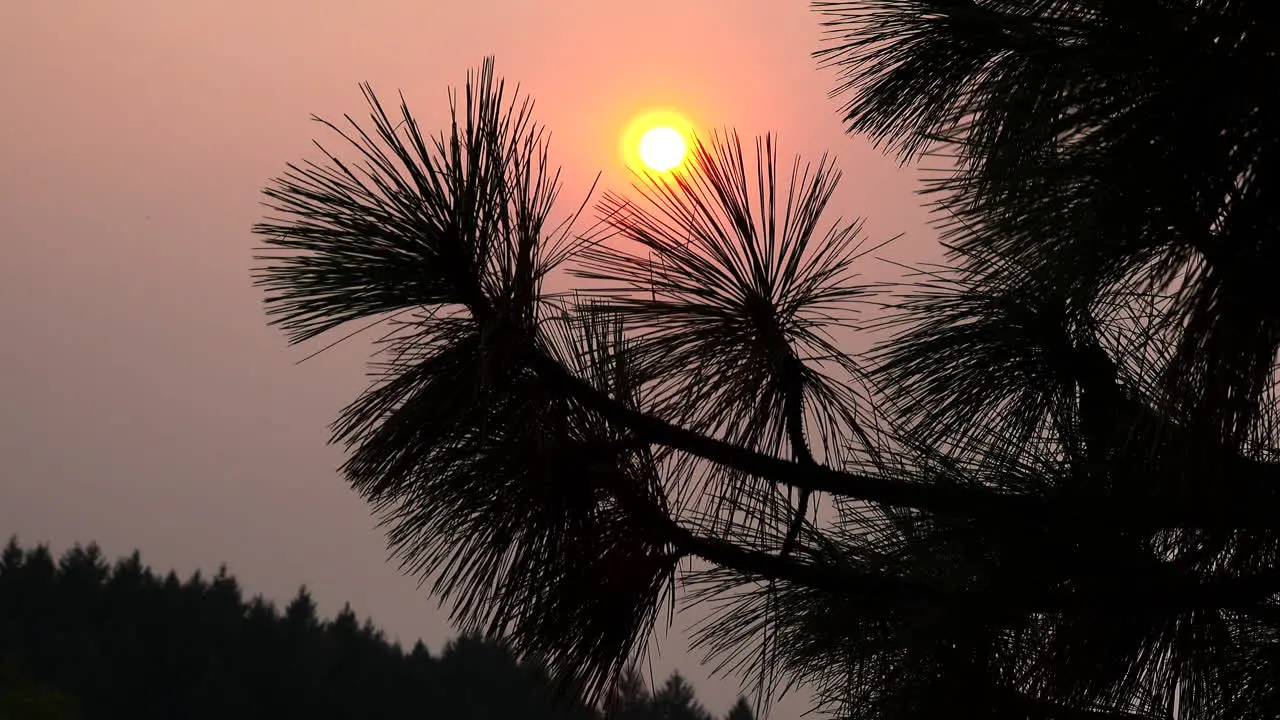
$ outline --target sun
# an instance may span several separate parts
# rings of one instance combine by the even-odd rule
[[[684,159],[687,148],[686,142],[680,132],[669,126],[657,126],[644,133],[639,142],[638,152],[641,159],[647,167],[658,172],[667,172],[679,165]]]
[[[645,112],[635,117],[623,133],[620,150],[625,165],[633,170],[665,175],[679,168],[686,160],[694,136],[693,125],[681,114],[668,109],[657,109]]]

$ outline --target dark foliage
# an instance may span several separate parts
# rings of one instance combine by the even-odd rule
[[[506,636],[517,654],[544,658],[556,679],[598,698],[626,678],[665,602],[679,586],[709,614],[695,641],[718,662],[769,691],[805,685],[826,709],[855,720],[930,720],[958,715],[1016,720],[1274,718],[1280,705],[1280,405],[1275,391],[1280,332],[1280,208],[1272,182],[1280,152],[1280,31],[1265,0],[854,0],[816,3],[832,41],[819,54],[840,70],[847,125],[904,158],[937,163],[927,187],[951,261],[894,285],[863,282],[855,271],[865,253],[857,223],[823,219],[838,174],[827,160],[781,172],[772,138],[761,138],[751,159],[733,132],[698,142],[690,164],[669,176],[639,176],[632,196],[605,194],[596,228],[574,234],[548,220],[555,184],[525,102],[507,101],[488,64],[471,81],[453,127],[428,147],[404,106],[401,133],[369,94],[378,139],[348,134],[358,166],[331,154],[324,165],[286,175],[267,191],[277,216],[256,226],[266,243],[259,276],[271,315],[299,341],[357,320],[394,326],[380,379],[339,418],[336,437],[352,449],[346,476],[388,521],[393,546],[454,605],[460,623]],[[556,271],[593,283],[577,295],[552,295],[540,282]],[[889,338],[864,357],[845,349],[858,330]]]
[[[437,718],[565,720],[600,720],[604,713],[571,697],[557,696],[545,670],[537,663],[519,661],[499,643],[468,635],[448,643],[439,655],[432,655],[420,642],[408,651],[388,641],[369,619],[362,622],[348,605],[331,619],[322,619],[305,587],[280,611],[260,597],[245,599],[236,580],[224,570],[208,580],[197,573],[185,580],[154,575],[136,553],[109,566],[95,546],[71,548],[57,563],[43,546],[25,550],[11,540],[0,559],[0,720],[235,718]],[[662,717],[639,675],[632,672],[621,715],[630,720],[658,720]],[[690,690],[662,706],[672,711],[699,707]]]

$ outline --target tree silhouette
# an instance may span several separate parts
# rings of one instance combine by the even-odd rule
[[[610,689],[604,705],[605,715],[612,720],[636,720],[652,716],[652,699],[641,675],[638,669],[634,666],[626,669]]]
[[[1276,33],[1259,0],[866,0],[816,3],[832,40],[819,54],[841,71],[847,125],[910,161],[931,157],[939,166],[928,187],[952,261],[885,288],[855,276],[867,246],[857,224],[822,219],[840,174],[831,161],[780,165],[772,137],[757,139],[753,158],[732,130],[696,141],[692,160],[672,177],[640,175],[631,196],[604,193],[590,229],[551,218],[558,181],[528,99],[510,96],[488,60],[451,99],[455,123],[439,136],[425,136],[403,101],[394,119],[365,85],[372,125],[329,126],[348,146],[316,163],[293,165],[266,190],[273,214],[254,228],[266,243],[258,276],[271,318],[299,343],[357,323],[383,326],[375,383],[339,416],[334,439],[348,447],[346,478],[388,523],[390,544],[409,570],[431,579],[462,625],[501,638],[592,698],[603,697],[634,662],[677,585],[714,612],[695,639],[712,658],[771,689],[808,685],[820,703],[848,718],[1068,718],[1272,718],[1280,704],[1277,670],[1280,498],[1275,378],[1280,306],[1271,280],[1280,224],[1267,173],[1280,145]],[[888,338],[863,357],[843,348],[857,330]],[[588,282],[579,293],[550,292],[543,285],[554,273]]]
[[[725,720],[755,720],[755,714],[746,698],[740,696],[725,716]]]
[[[711,720],[711,716],[697,701],[693,689],[682,676],[677,673],[669,677],[662,687],[655,692],[651,700],[654,715],[665,720]]]
[[[361,622],[348,604],[331,619],[322,618],[310,593],[302,587],[282,613],[259,596],[245,602],[236,579],[222,567],[209,583],[196,573],[184,583],[171,574],[163,581],[143,565],[137,553],[108,566],[95,546],[71,548],[56,564],[45,547],[24,550],[14,539],[0,552],[0,720],[60,720],[106,718],[299,718],[365,720],[441,717],[495,720],[517,716],[534,720],[599,720],[605,713],[572,696],[558,695],[544,666],[519,660],[501,644],[470,635],[455,639],[434,656],[420,641],[406,654],[368,620]],[[625,720],[658,720],[643,681],[634,673],[629,691],[640,700],[627,706]],[[700,707],[685,681],[680,681],[679,707]]]

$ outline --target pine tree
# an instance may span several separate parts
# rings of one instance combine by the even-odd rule
[[[97,565],[82,548],[66,555],[60,569],[43,547],[27,552],[14,542],[6,553],[0,576],[0,708],[18,720],[33,718],[101,718],[129,717],[139,720],[306,717],[316,720],[387,720],[430,715],[488,720],[516,715],[531,720],[599,720],[599,714],[575,695],[558,695],[542,663],[517,660],[505,645],[471,634],[449,643],[440,657],[434,657],[420,641],[406,654],[347,604],[332,619],[320,619],[311,594],[303,586],[282,614],[259,595],[245,602],[238,581],[224,567],[207,583],[196,573],[184,584],[171,572],[163,581],[141,562],[138,552],[115,563],[106,577],[84,569]],[[643,684],[633,672],[635,701],[629,708],[628,720],[656,720]],[[55,599],[47,608],[25,603],[31,596]],[[695,699],[680,691],[680,705],[699,708]],[[88,608],[107,608],[96,620]]]
[[[758,137],[752,154],[734,131],[694,138],[692,158],[670,177],[642,176],[631,194],[604,193],[591,229],[550,221],[558,186],[544,130],[487,61],[469,79],[444,133],[429,140],[403,101],[393,116],[366,85],[371,124],[335,129],[347,146],[316,164],[294,165],[266,188],[272,216],[254,228],[269,245],[258,273],[271,317],[296,343],[384,322],[376,380],[337,419],[334,440],[349,448],[345,478],[386,520],[397,559],[434,580],[461,623],[503,637],[518,654],[542,658],[560,681],[598,700],[641,657],[653,630],[682,589],[716,609],[694,640],[718,659],[777,686],[802,684],[847,720],[927,720],[954,715],[1043,720],[1084,717],[1272,720],[1279,701],[1280,362],[1280,206],[1270,185],[1280,152],[1274,7],[1259,0],[827,0],[816,3],[829,37],[821,56],[838,68],[847,126],[903,159],[939,165],[926,183],[950,260],[887,287],[858,277],[872,240],[829,208],[840,174],[831,160],[782,162],[772,136]],[[576,295],[543,288],[557,273],[587,285]],[[862,330],[883,343],[857,353],[848,336]],[[676,573],[686,559],[707,571]]]
[[[745,697],[739,696],[735,703],[726,714],[725,720],[755,720],[755,714]]]
[[[711,720],[711,716],[697,700],[694,688],[676,671],[667,680],[662,687],[652,697],[651,705],[654,716],[662,720]]]
[[[635,665],[626,669],[616,681],[604,703],[604,711],[609,720],[639,720],[647,718],[652,714],[652,699],[639,669]]]

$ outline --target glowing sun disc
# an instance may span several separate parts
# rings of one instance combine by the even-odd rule
[[[676,170],[685,163],[694,138],[694,126],[682,114],[668,109],[651,109],[634,117],[619,139],[621,156],[626,167],[663,176]]]
[[[687,149],[686,143],[682,135],[674,128],[667,126],[659,126],[648,130],[641,138],[638,149],[640,157],[646,166],[658,172],[666,172],[680,164],[684,159]]]

